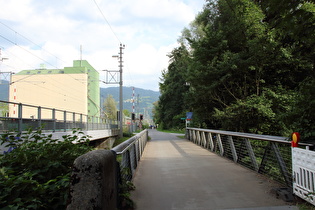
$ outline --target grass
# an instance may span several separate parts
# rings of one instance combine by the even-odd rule
[[[122,137],[124,138],[120,138],[116,140],[115,141],[113,145],[113,147],[114,147],[122,143],[130,138],[131,137]]]
[[[170,133],[174,133],[185,134],[185,129],[182,129],[178,130],[178,129],[164,130],[158,128],[157,130],[163,132]]]
[[[181,135],[182,136],[175,136],[182,139],[186,139],[186,137]]]

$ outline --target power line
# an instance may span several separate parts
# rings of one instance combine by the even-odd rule
[[[14,57],[22,62],[26,65],[31,69],[36,69],[36,67],[28,63],[24,60],[18,56],[11,52],[7,50],[5,51],[4,52],[8,55],[6,56],[10,56],[11,59],[12,55]],[[7,65],[8,64],[2,64],[9,67],[12,69],[17,69],[16,67]],[[0,48],[5,49],[5,47],[0,45]]]
[[[30,54],[39,59],[43,61],[51,66],[57,68],[57,69],[59,68],[55,66],[47,61],[46,61],[33,53],[30,51],[15,43],[11,40],[1,35],[0,36],[0,37],[17,46]]]
[[[43,48],[38,44],[37,44],[25,36],[19,33],[12,28],[0,21],[0,24],[4,25],[4,26],[12,31],[16,34],[20,36],[34,45],[40,48],[40,49],[54,57],[64,63],[66,63],[66,62],[59,58],[55,55],[51,53]],[[15,43],[11,41],[10,42],[16,45],[18,45],[15,41]]]
[[[110,24],[103,13],[99,6],[95,0],[93,0],[98,9],[106,23],[107,23],[110,29],[120,44],[122,43],[112,28]]]

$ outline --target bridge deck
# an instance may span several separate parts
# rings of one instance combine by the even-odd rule
[[[180,139],[176,135],[159,132],[155,130],[150,130],[149,135],[152,139],[148,142],[133,181],[137,189],[132,194],[132,198],[136,204],[136,209],[141,210],[149,210],[188,209],[194,210],[201,209],[241,209],[245,208],[252,209],[299,209],[294,206],[290,206],[282,200],[276,198],[270,191],[274,184],[263,177],[245,168],[241,167],[230,161],[216,155],[186,140]]]

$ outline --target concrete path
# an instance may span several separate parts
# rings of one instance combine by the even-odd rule
[[[196,210],[207,209],[251,209],[262,210],[267,209],[272,210],[299,209],[294,206],[289,206],[283,201],[274,197],[274,195],[269,193],[273,186],[271,182],[259,175],[230,161],[216,155],[188,141],[176,137],[176,134],[170,134],[159,132],[155,130],[149,130],[149,135],[151,139],[147,144],[133,181],[135,185],[136,189],[132,194],[132,198],[136,204],[136,209],[141,210],[155,210],[184,209]]]

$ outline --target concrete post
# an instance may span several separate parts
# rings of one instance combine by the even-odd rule
[[[77,158],[74,162],[74,166],[73,173],[71,179],[71,185],[70,189],[71,203],[67,206],[67,210],[74,210],[111,209],[115,210],[117,203],[117,187],[116,168],[117,168],[115,155],[112,151],[108,150],[94,150],[83,155]]]

